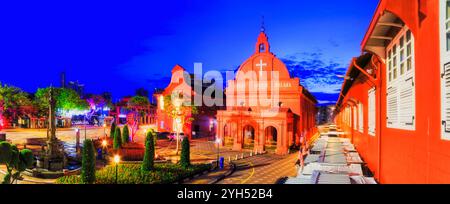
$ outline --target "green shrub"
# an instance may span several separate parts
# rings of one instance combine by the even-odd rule
[[[83,147],[82,158],[82,163],[81,178],[83,182],[84,183],[91,184],[95,182],[95,167],[96,163],[95,154],[95,150],[94,145],[92,140],[88,139],[84,141]]]
[[[0,142],[0,164],[5,164],[10,162],[13,155],[12,148],[11,149],[11,144],[7,142]]]
[[[154,166],[155,149],[154,138],[156,137],[156,133],[152,130],[150,130],[147,134],[145,142],[145,152],[143,161],[141,169],[143,171],[148,171],[153,170]]]
[[[116,129],[114,133],[114,136],[113,147],[115,150],[120,149],[122,145],[121,138],[121,131],[119,127],[116,127]]]
[[[123,130],[122,139],[122,143],[125,144],[129,142],[129,130],[128,125],[124,125]]]
[[[166,163],[164,164],[155,164],[153,171],[149,171],[141,172],[141,164],[120,164],[117,169],[118,170],[118,174],[117,180],[119,184],[170,184],[175,182],[180,181],[186,178],[191,177],[196,174],[202,172],[211,168],[211,164],[202,164],[192,165],[187,168],[184,168],[177,164]],[[116,177],[115,171],[116,173],[115,165],[110,165],[96,172],[96,184],[114,184]],[[61,184],[78,184],[82,182],[79,176],[64,176],[57,179],[56,183]]]
[[[110,134],[110,138],[113,139],[114,139],[115,132],[116,128],[116,125],[114,121],[111,125]]]
[[[25,149],[19,151],[17,146],[11,144],[7,142],[0,142],[0,163],[6,166],[7,173],[4,177],[3,184],[11,184],[20,177],[21,172],[25,171],[27,168],[31,168],[34,162],[34,158],[31,150]],[[13,175],[13,171],[15,172]]]
[[[184,168],[188,168],[190,165],[190,148],[189,139],[186,137],[185,136],[182,142],[182,148],[180,158],[180,165]]]

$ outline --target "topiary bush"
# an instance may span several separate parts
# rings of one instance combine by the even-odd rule
[[[84,141],[83,146],[82,157],[82,161],[81,178],[83,183],[91,184],[95,182],[95,164],[96,166],[95,150],[94,145],[92,140],[88,139]]]
[[[184,168],[188,168],[190,165],[190,146],[189,139],[186,137],[185,136],[182,142],[182,148],[180,158],[180,165]]]
[[[5,184],[11,184],[15,182],[20,176],[20,174],[28,168],[31,168],[34,162],[34,157],[31,150],[25,149],[19,151],[17,146],[11,144],[7,142],[0,142],[0,164],[6,165],[7,172],[2,183]]]
[[[156,137],[156,133],[152,130],[149,130],[151,131],[147,132],[145,143],[145,152],[143,162],[141,168],[142,171],[149,171],[153,170],[154,166],[155,148],[154,138]]]
[[[115,129],[116,131],[116,125],[114,121],[111,125],[110,134],[110,138],[113,139],[114,139]]]
[[[121,131],[119,127],[116,127],[114,134],[113,148],[116,150],[120,149],[122,145],[121,138]]]
[[[125,144],[129,142],[129,129],[127,124],[125,124],[123,128],[122,141],[123,144]]]

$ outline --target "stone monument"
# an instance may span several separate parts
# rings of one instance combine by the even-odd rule
[[[63,148],[60,143],[56,136],[56,118],[55,114],[56,110],[56,102],[54,94],[54,90],[51,86],[48,93],[49,107],[49,121],[47,132],[47,148],[44,148],[40,156],[37,161],[37,167],[39,168],[46,169],[50,171],[62,171],[65,165],[65,156]]]

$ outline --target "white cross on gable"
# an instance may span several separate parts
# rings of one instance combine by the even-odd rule
[[[260,68],[260,74],[263,70],[263,67],[268,65],[265,63],[264,64],[262,59],[261,58],[259,64],[256,64],[256,66]]]

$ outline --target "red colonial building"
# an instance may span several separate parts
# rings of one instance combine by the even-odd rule
[[[216,105],[208,107],[203,102],[198,106],[196,106],[196,113],[192,113],[191,108],[186,106],[183,109],[179,116],[176,116],[168,112],[175,111],[175,107],[170,110],[166,110],[166,103],[174,103],[174,101],[166,101],[166,97],[170,96],[175,93],[183,94],[186,97],[183,102],[187,102],[191,105],[193,105],[195,95],[203,93],[197,93],[194,86],[197,83],[201,83],[201,91],[203,91],[212,83],[205,83],[192,74],[189,74],[181,65],[176,65],[172,70],[172,76],[169,85],[163,90],[154,93],[154,96],[157,102],[156,113],[156,128],[158,132],[168,132],[172,133],[181,132],[189,138],[198,138],[209,137],[214,138],[216,134],[216,116],[217,110],[222,108]]]
[[[270,44],[263,28],[258,37],[255,49],[255,53],[242,64],[235,75],[235,79],[228,81],[228,86],[225,91],[227,97],[226,104],[226,110],[219,110],[217,114],[218,130],[218,135],[222,140],[224,145],[229,145],[235,150],[247,149],[260,152],[271,149],[278,154],[287,154],[290,146],[298,144],[302,135],[309,139],[316,133],[315,118],[317,110],[316,107],[317,101],[300,83],[300,78],[291,78],[285,64],[272,53],[270,51]]]
[[[337,104],[337,111],[336,122],[344,131],[346,136],[351,138],[361,155],[380,183],[450,183],[450,47],[450,0],[381,0],[361,44],[362,55],[353,59],[347,72]]]

